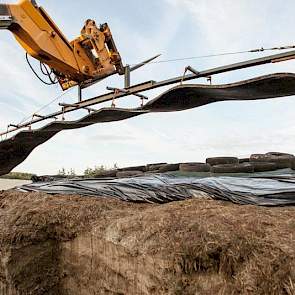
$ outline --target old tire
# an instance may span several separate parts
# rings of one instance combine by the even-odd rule
[[[241,164],[230,164],[216,165],[211,167],[211,172],[214,173],[253,173],[254,171],[254,166],[248,163],[243,163]]]
[[[212,166],[228,164],[237,164],[239,163],[239,159],[235,157],[211,157],[213,158],[208,158],[206,159],[206,163]]]
[[[159,170],[160,173],[170,172],[174,171],[178,171],[179,169],[180,164],[165,164],[167,165],[163,165]]]
[[[154,164],[147,164],[146,167],[146,171],[154,171],[158,170],[168,164],[166,163],[156,163]]]
[[[274,152],[270,152],[272,153],[267,153],[271,158],[272,162],[273,161],[277,164],[277,168],[280,169],[288,168],[292,168],[293,162],[295,158],[295,156],[291,154]]]
[[[262,163],[268,162],[268,161],[270,157],[265,154],[252,154],[250,157],[250,162],[264,162]]]
[[[210,172],[211,166],[209,164],[203,163],[183,163],[179,165],[179,170],[182,172]]]
[[[243,159],[239,159],[239,164],[248,163],[250,162],[250,158],[241,158]]]
[[[280,157],[278,156],[285,156],[293,158],[295,158],[295,156],[292,154],[287,153],[275,152],[269,152],[265,154],[267,155]]]
[[[119,178],[125,178],[138,176],[142,176],[144,173],[141,171],[120,171],[116,173],[116,176]]]
[[[261,172],[274,171],[278,169],[277,164],[272,162],[253,162],[250,164],[252,164],[254,168],[254,172]]]
[[[130,167],[120,168],[118,170],[119,172],[128,171],[137,171],[146,172],[146,166],[132,166],[134,167]]]
[[[292,167],[292,163],[295,158],[294,156],[290,154],[276,153],[269,153],[265,154],[255,154],[250,157],[250,161],[253,162],[268,162],[275,163],[277,167],[277,169],[291,168]]]
[[[116,170],[111,170],[107,171],[103,171],[98,173],[93,177],[96,178],[111,178],[116,177],[116,175],[118,171]]]

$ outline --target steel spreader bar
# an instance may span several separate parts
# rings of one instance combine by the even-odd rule
[[[286,52],[272,55],[259,58],[231,64],[206,70],[194,73],[165,80],[159,82],[153,81],[149,81],[139,84],[128,87],[128,89],[125,88],[126,91],[120,91],[119,93],[115,93],[115,91],[108,93],[66,106],[63,107],[61,111],[58,111],[54,113],[34,119],[32,121],[20,124],[9,130],[0,134],[2,136],[18,130],[24,128],[29,127],[33,124],[49,119],[53,119],[61,115],[81,109],[109,101],[112,101],[115,94],[116,99],[136,94],[161,87],[179,83],[199,78],[206,78],[209,76],[237,70],[253,67],[270,63],[274,63],[279,62],[295,59],[295,50]]]

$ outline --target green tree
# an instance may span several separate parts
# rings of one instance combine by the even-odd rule
[[[65,168],[63,168],[58,171],[58,175],[62,176],[66,176],[66,173]]]

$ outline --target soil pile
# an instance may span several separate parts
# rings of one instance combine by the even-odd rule
[[[50,196],[43,194],[25,194],[13,192],[2,192],[0,198],[0,294],[136,294],[295,294],[295,207],[283,208],[268,208],[249,206],[239,206],[229,203],[203,199],[196,199],[162,205],[138,204],[125,203],[120,201],[72,196]]]

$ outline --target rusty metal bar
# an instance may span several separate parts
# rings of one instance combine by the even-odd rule
[[[60,106],[64,107],[62,108],[69,107],[75,106],[73,104],[59,103],[59,107]],[[98,110],[89,107],[85,107],[82,109],[84,109],[90,112],[94,112]]]
[[[125,66],[124,82],[124,86],[125,88],[129,88],[131,85],[130,86],[131,82],[131,75],[130,66],[128,65]]]
[[[161,87],[179,83],[183,81],[187,81],[198,78],[205,78],[209,76],[252,67],[286,60],[295,59],[295,50],[287,52],[254,59],[228,65],[201,71],[196,74],[190,74],[173,78],[159,82],[152,81],[148,81],[137,85],[133,85],[124,91],[116,94],[116,99],[136,94]],[[18,127],[7,131],[7,132],[0,133],[0,136],[2,136],[20,129],[28,127],[34,124],[42,121],[47,119],[51,119],[63,114],[98,104],[113,100],[114,96],[114,92],[111,92],[92,98],[67,106],[63,107],[63,110],[47,115],[42,118],[35,119],[30,122],[17,125]]]
[[[187,70],[191,72],[196,75],[200,74],[199,73],[199,71],[198,71],[192,67],[191,66],[187,66],[185,70],[187,71]]]
[[[78,102],[81,102],[82,100],[82,89],[80,85],[78,85]]]

